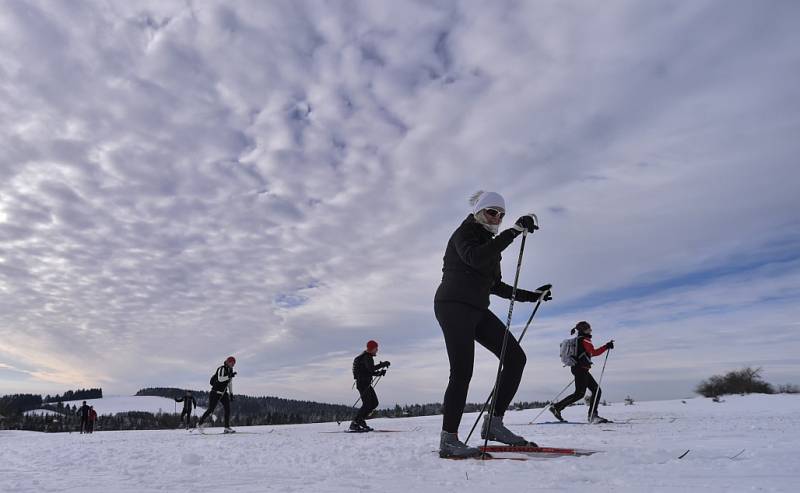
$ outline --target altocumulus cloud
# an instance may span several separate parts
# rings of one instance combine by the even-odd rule
[[[61,2],[7,1],[0,7],[0,391],[56,391],[83,385],[102,385],[109,392],[129,392],[150,384],[203,388],[209,371],[228,354],[236,354],[242,368],[238,392],[348,402],[349,362],[367,338],[377,338],[394,366],[382,392],[384,403],[440,400],[447,376],[446,354],[431,307],[446,239],[467,212],[466,197],[480,187],[506,194],[510,218],[533,209],[543,225],[529,243],[521,280],[524,287],[554,282],[557,298],[543,308],[526,344],[530,364],[518,398],[547,398],[564,377],[553,348],[577,319],[591,319],[599,333],[619,340],[609,374],[610,398],[632,391],[647,396],[687,394],[695,380],[740,364],[763,365],[768,378],[795,382],[799,376],[797,317],[800,242],[797,191],[800,123],[800,63],[797,2],[756,4],[720,2],[490,2]],[[471,400],[481,400],[490,384],[492,359],[480,353]],[[512,279],[516,245],[506,252],[505,274]],[[518,306],[515,328],[530,312]],[[497,301],[492,307],[502,316],[508,305]]]

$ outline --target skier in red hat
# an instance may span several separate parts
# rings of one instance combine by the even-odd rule
[[[233,433],[236,431],[230,428],[230,403],[233,399],[232,386],[232,380],[237,374],[233,369],[236,363],[236,358],[230,355],[216,371],[210,380],[212,388],[209,394],[209,403],[208,408],[205,413],[201,416],[197,426],[201,431],[206,426],[204,422],[213,412],[220,401],[223,404],[224,412],[224,433]]]
[[[390,365],[389,361],[380,362],[376,365],[374,362],[374,357],[378,351],[378,342],[371,340],[366,343],[366,350],[354,359],[352,368],[353,372],[353,376],[362,401],[362,406],[350,424],[349,431],[354,432],[366,432],[374,430],[366,424],[366,419],[372,411],[378,407],[379,401],[372,385],[372,379],[376,376],[382,376],[386,374],[386,370]]]

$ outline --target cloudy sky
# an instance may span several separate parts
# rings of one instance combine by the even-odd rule
[[[209,375],[229,353],[238,357],[237,392],[348,403],[355,399],[349,366],[368,338],[377,339],[392,368],[378,388],[382,404],[440,401],[447,381],[447,357],[432,306],[446,240],[469,211],[468,196],[477,189],[496,190],[507,198],[509,220],[534,210],[542,227],[527,243],[519,285],[529,288],[551,281],[555,299],[541,308],[523,343],[529,359],[518,400],[549,399],[572,378],[558,360],[558,345],[578,319],[592,322],[598,342],[617,340],[603,380],[610,399],[688,397],[699,379],[747,365],[759,366],[772,383],[800,383],[800,161],[800,3],[792,1],[615,1],[609,2],[291,1],[69,2],[4,0],[0,2],[0,393],[53,392],[98,385],[108,394],[127,394],[151,385],[206,389]],[[497,360],[479,349],[469,400],[482,401],[490,390]],[[504,276],[511,283],[520,241],[504,253]],[[515,308],[514,332],[518,334],[533,307],[525,303]],[[509,302],[495,298],[491,307],[504,321]]]

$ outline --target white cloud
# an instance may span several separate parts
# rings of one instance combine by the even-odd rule
[[[367,338],[381,339],[386,355],[400,359],[383,385],[384,401],[440,400],[447,374],[446,359],[431,307],[447,237],[467,213],[466,196],[480,187],[505,193],[511,216],[534,209],[543,227],[529,242],[522,277],[524,287],[553,281],[557,296],[542,321],[554,329],[592,315],[600,325],[623,328],[618,362],[608,376],[647,386],[654,379],[690,381],[743,361],[774,361],[784,379],[797,379],[799,366],[759,337],[765,329],[792,349],[797,245],[798,115],[796,7],[788,2],[764,8],[715,2],[611,2],[600,8],[578,3],[440,3],[208,2],[192,3],[6,2],[0,11],[0,362],[38,375],[33,381],[0,380],[0,390],[99,384],[126,392],[150,385],[202,386],[215,365],[230,352],[239,355],[244,391],[346,402],[350,358]],[[546,348],[532,349],[520,398],[543,398],[563,375]],[[730,326],[724,345],[750,341],[749,352],[723,351],[736,357],[704,358],[703,324]],[[650,326],[666,326],[679,341],[652,358],[638,338]],[[748,285],[763,283],[781,299],[743,309],[722,299],[749,299]],[[474,388],[489,386],[492,362],[479,356]],[[623,298],[599,308],[586,303],[612,293]],[[512,277],[516,244],[506,253],[505,274]],[[783,277],[757,266],[773,262],[786,270]],[[651,288],[678,277],[676,292]]]

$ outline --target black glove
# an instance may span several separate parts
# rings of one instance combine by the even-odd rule
[[[382,370],[381,370],[377,373],[381,376],[385,376],[386,374],[386,370],[384,369]]]
[[[231,374],[231,378],[235,377],[237,374],[237,372],[234,372]]]
[[[545,293],[545,295],[543,299],[543,301],[550,301],[552,298],[551,294],[552,284],[546,284],[537,288],[535,292],[544,293]],[[538,296],[537,299],[538,301]]]
[[[607,349],[614,349],[614,342],[612,339],[611,341],[607,342],[605,346],[606,346]]]
[[[539,229],[538,224],[538,220],[535,214],[531,214],[533,213],[522,216],[517,220],[512,228],[519,232],[526,230],[530,233],[532,233],[536,230]]]
[[[380,363],[379,366],[383,368],[387,368],[390,367],[390,362],[388,361],[384,361]]]
[[[538,301],[542,294],[546,292],[547,293],[542,301],[548,301],[552,299],[550,291],[553,285],[547,284],[538,288],[534,291],[530,291],[519,289],[517,290],[516,297],[517,300],[523,302],[534,302]]]
[[[235,395],[231,394],[229,396],[229,401],[232,402],[234,401],[234,396]]]

